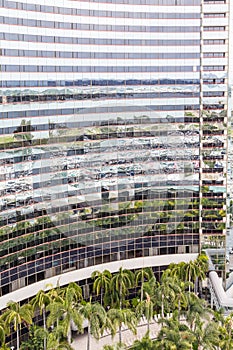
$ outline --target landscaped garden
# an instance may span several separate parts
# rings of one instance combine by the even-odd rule
[[[147,325],[147,331],[143,338],[135,340],[129,348],[133,350],[148,350],[152,349],[173,350],[191,349],[196,350],[228,350],[233,349],[233,315],[225,317],[220,313],[213,312],[205,300],[199,297],[201,282],[206,276],[208,269],[208,259],[203,253],[194,261],[187,263],[171,264],[163,273],[159,281],[157,281],[151,268],[144,268],[134,272],[121,268],[117,273],[111,274],[109,270],[93,272],[92,277],[93,283],[88,301],[84,299],[82,289],[77,283],[71,282],[68,286],[52,288],[48,287],[48,291],[41,290],[28,304],[20,304],[13,301],[9,302],[6,309],[2,313],[0,317],[0,338],[1,350],[10,350],[9,335],[15,334],[14,346],[18,350],[72,350],[72,328],[76,328],[80,334],[84,332],[84,326],[87,326],[87,350],[91,350],[91,338],[100,339],[103,334],[111,334],[114,339],[114,344],[105,345],[104,350],[127,349],[122,340],[122,333],[127,328],[136,335],[138,326],[143,320]],[[150,333],[151,323],[159,322],[159,329],[155,339],[151,339]],[[22,330],[28,329],[27,335],[22,337]],[[42,325],[37,325],[40,318]]]

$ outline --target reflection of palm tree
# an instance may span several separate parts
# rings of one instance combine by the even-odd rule
[[[7,309],[3,315],[3,319],[6,323],[6,325],[11,325],[12,323],[15,331],[16,331],[17,341],[17,350],[19,350],[19,331],[22,323],[28,325],[32,324],[32,309],[31,305],[27,304],[21,306],[16,302],[9,302],[7,305]]]
[[[93,287],[94,292],[95,290],[97,297],[100,293],[101,299],[101,305],[103,305],[103,293],[104,291],[106,295],[109,291],[111,278],[112,278],[110,271],[106,270],[102,271],[104,272],[96,271],[94,271],[91,276],[94,280]]]
[[[84,302],[79,306],[78,310],[81,315],[88,321],[88,333],[87,346],[87,350],[90,350],[90,336],[92,335],[95,339],[99,339],[103,331],[104,327],[106,323],[106,313],[104,308],[98,303],[91,303],[91,301],[89,302]]]

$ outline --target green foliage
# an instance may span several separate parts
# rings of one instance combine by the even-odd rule
[[[93,290],[96,297],[101,296],[102,305],[97,302],[92,302],[92,296],[88,302],[83,300],[82,289],[77,283],[73,282],[66,287],[50,288],[48,292],[40,290],[29,304],[20,305],[14,302],[9,302],[6,309],[0,317],[0,350],[6,350],[9,344],[5,345],[5,336],[9,334],[10,326],[17,332],[17,350],[72,350],[71,341],[71,322],[75,324],[81,334],[83,330],[83,320],[88,320],[88,335],[87,350],[91,350],[91,336],[98,340],[103,334],[104,330],[109,330],[112,336],[119,332],[119,344],[105,345],[104,350],[124,350],[125,346],[122,342],[122,328],[126,326],[132,333],[136,334],[138,322],[142,317],[146,319],[148,332],[141,340],[136,340],[130,350],[152,350],[156,349],[167,350],[200,350],[228,350],[233,349],[233,314],[226,318],[219,314],[215,314],[214,318],[205,301],[197,297],[195,286],[197,279],[204,280],[208,267],[208,258],[203,252],[197,259],[188,263],[170,264],[159,282],[155,279],[152,269],[146,268],[134,272],[121,268],[117,273],[112,274],[107,270],[93,272],[92,277],[94,281]],[[149,329],[154,315],[159,313],[162,317],[160,322],[160,330],[155,341],[149,338]],[[22,324],[30,326],[28,338],[20,344],[20,329]],[[33,316],[39,313],[43,315],[44,323],[43,328],[33,325]],[[130,300],[129,293],[130,288],[138,288],[140,297]],[[167,316],[172,312],[172,318]],[[181,321],[184,317],[185,323]]]
[[[44,335],[42,331],[41,333],[41,329],[43,331],[40,327],[33,325],[34,326],[30,327],[28,340],[25,341],[21,343],[20,350],[44,350]]]

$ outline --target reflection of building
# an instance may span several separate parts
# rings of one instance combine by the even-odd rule
[[[52,0],[46,6],[30,0],[24,2],[4,0],[1,21],[1,112],[0,161],[1,185],[1,243],[0,247],[1,291],[3,295],[38,281],[74,271],[105,263],[113,269],[125,260],[131,261],[131,267],[141,267],[143,256],[145,264],[166,265],[175,259],[191,259],[199,252],[201,240],[207,246],[224,247],[225,217],[226,106],[228,25],[228,1],[204,1],[203,8],[200,0],[186,0],[169,1],[157,0],[145,2],[140,0],[133,6],[129,0],[102,2],[65,0],[59,5]]]

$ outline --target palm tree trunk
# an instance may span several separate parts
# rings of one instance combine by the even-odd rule
[[[101,286],[101,292],[100,290],[101,294],[101,306],[103,306],[103,288]]]
[[[71,336],[71,328],[69,325],[67,333],[67,339],[69,344],[71,344],[71,339],[72,341]]]
[[[143,271],[142,273],[141,277],[142,275],[141,280],[141,303],[143,300]]]
[[[43,315],[43,327],[46,335],[46,314],[45,309],[44,307],[42,311]],[[44,334],[44,350],[46,350],[46,337]]]
[[[120,285],[120,311],[122,308],[122,285]]]
[[[180,299],[179,297],[178,304],[178,319],[180,322],[180,318],[181,304]]]
[[[150,328],[150,321],[148,317],[147,324],[147,330],[149,334]]]
[[[188,276],[189,287],[188,288],[190,294],[191,291],[191,286],[190,285],[191,281],[190,270],[188,275],[189,277]]]
[[[19,337],[19,330],[18,325],[16,330],[17,340],[17,350],[20,350]]]
[[[120,322],[119,327],[119,343],[122,344],[122,333],[121,329],[122,327]]]
[[[161,307],[161,315],[163,319],[164,317],[164,294],[162,294],[162,298]]]
[[[88,321],[88,331],[87,344],[87,350],[90,350],[90,339],[91,341],[90,336],[90,326]]]

